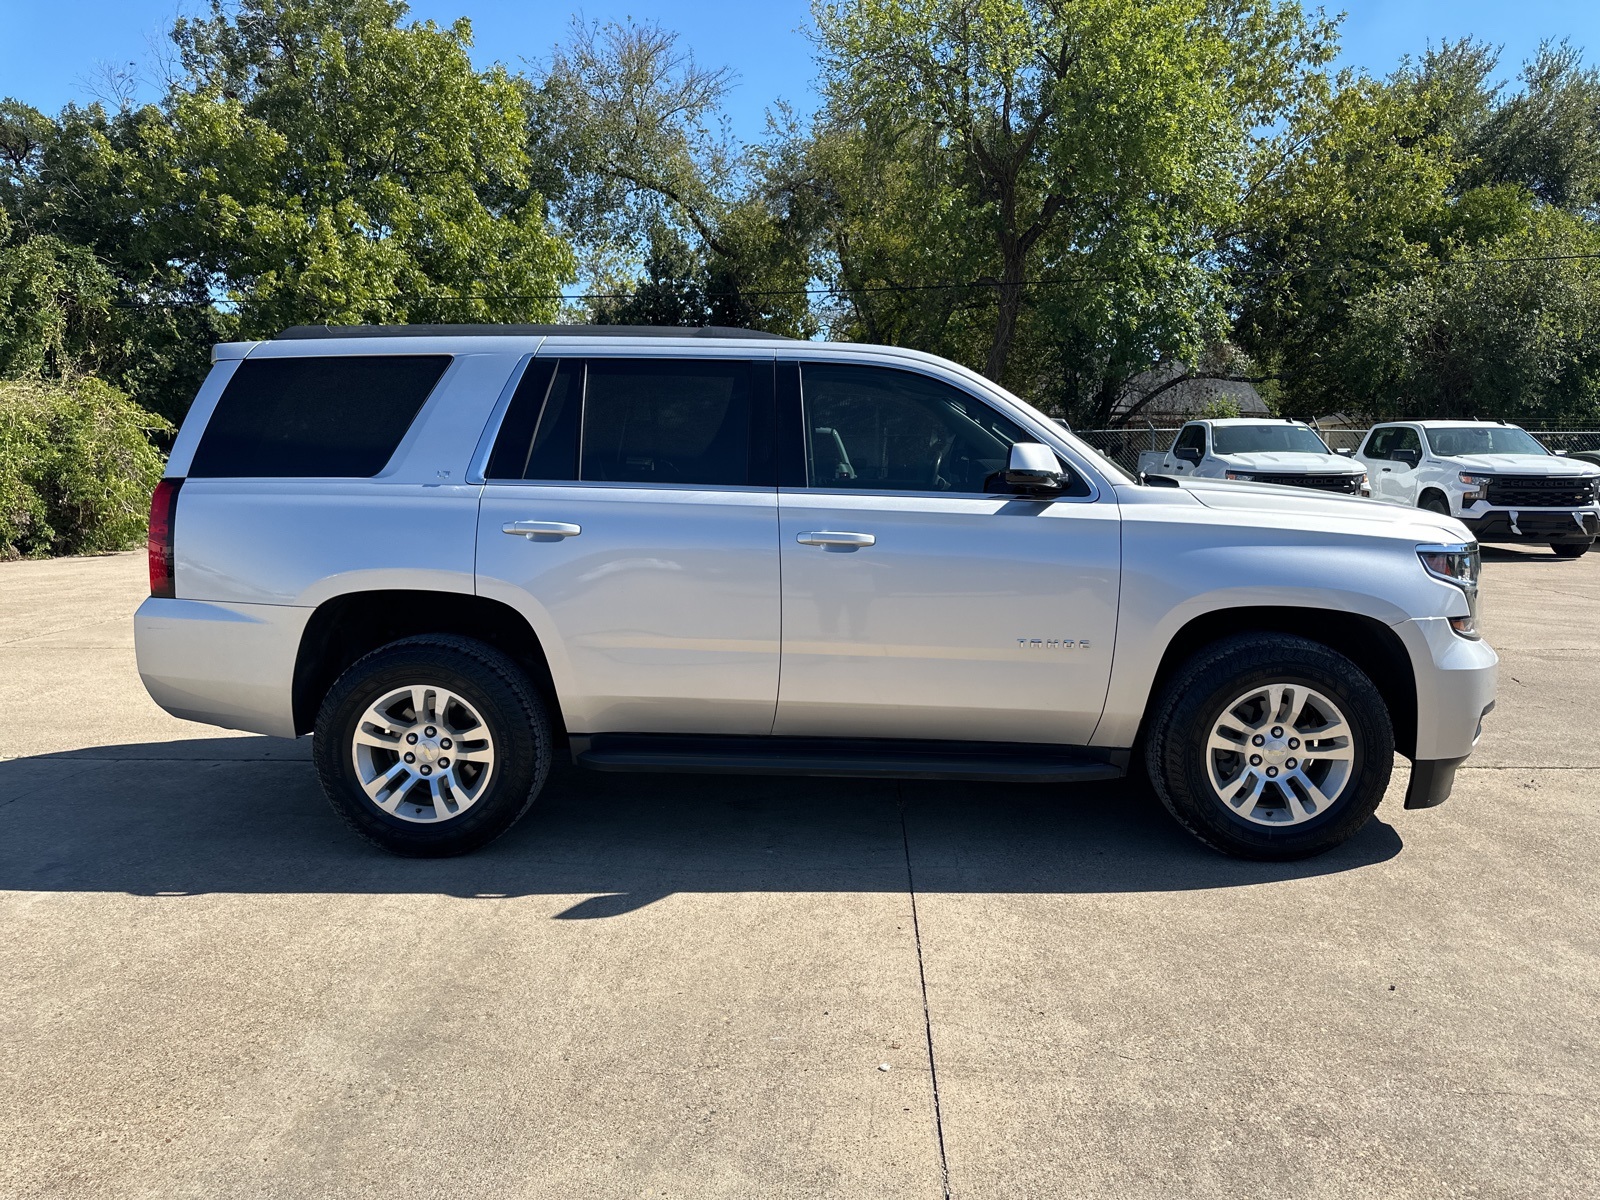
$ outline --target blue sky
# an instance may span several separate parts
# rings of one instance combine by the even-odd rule
[[[0,0],[0,96],[12,96],[49,111],[88,94],[86,82],[100,62],[148,61],[150,39],[159,38],[177,12],[201,7],[191,0]],[[804,110],[812,104],[810,47],[802,32],[810,17],[808,0],[661,0],[629,4],[604,1],[581,6],[587,18],[653,20],[678,31],[704,64],[732,67],[739,79],[730,107],[736,133],[746,138],[760,134],[765,109],[780,96]],[[1502,65],[1507,74],[1545,38],[1567,38],[1587,49],[1589,62],[1600,61],[1600,4],[1578,0],[1360,0],[1327,8],[1346,12],[1341,63],[1382,74],[1429,43],[1471,34],[1506,47]],[[479,61],[538,59],[564,34],[574,8],[528,0],[413,0],[413,14],[444,22],[464,14],[473,20]]]

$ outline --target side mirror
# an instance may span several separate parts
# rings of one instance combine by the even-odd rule
[[[1029,490],[1059,490],[1063,485],[1064,471],[1053,450],[1044,444],[1020,442],[1011,446],[1005,478],[1007,485]]]
[[[1353,457],[1353,450],[1350,448],[1336,448],[1335,453],[1341,456],[1348,457]]]
[[[1401,463],[1413,469],[1419,465],[1421,457],[1420,450],[1407,448],[1392,451],[1389,457],[1393,461]]]
[[[1199,448],[1186,446],[1177,448],[1174,452],[1174,457],[1198,466],[1203,457]]]

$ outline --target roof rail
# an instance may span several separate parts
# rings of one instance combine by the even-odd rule
[[[663,338],[797,340],[788,336],[741,328],[717,326],[675,327],[631,325],[537,324],[418,324],[414,325],[302,325],[286,327],[271,340],[320,340],[355,338],[443,336],[567,337]]]

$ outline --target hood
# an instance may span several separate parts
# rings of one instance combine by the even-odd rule
[[[1269,516],[1314,530],[1325,530],[1336,524],[1345,529],[1398,538],[1412,538],[1419,542],[1465,542],[1475,540],[1460,520],[1421,509],[1405,508],[1354,496],[1270,485],[1185,477],[1178,485],[1210,509]]]
[[[1479,471],[1496,474],[1534,476],[1575,477],[1594,476],[1600,472],[1594,464],[1553,455],[1549,456],[1512,454],[1487,454],[1450,457],[1438,456],[1440,461],[1465,471]]]
[[[1248,471],[1252,470],[1290,474],[1340,474],[1359,475],[1365,471],[1364,466],[1344,456],[1309,452],[1266,451],[1213,456],[1228,469]]]

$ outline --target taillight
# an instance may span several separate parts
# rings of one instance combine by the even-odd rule
[[[159,598],[175,598],[175,515],[178,496],[183,480],[179,478],[164,478],[158,484],[152,497],[149,519],[148,558],[151,596]]]

